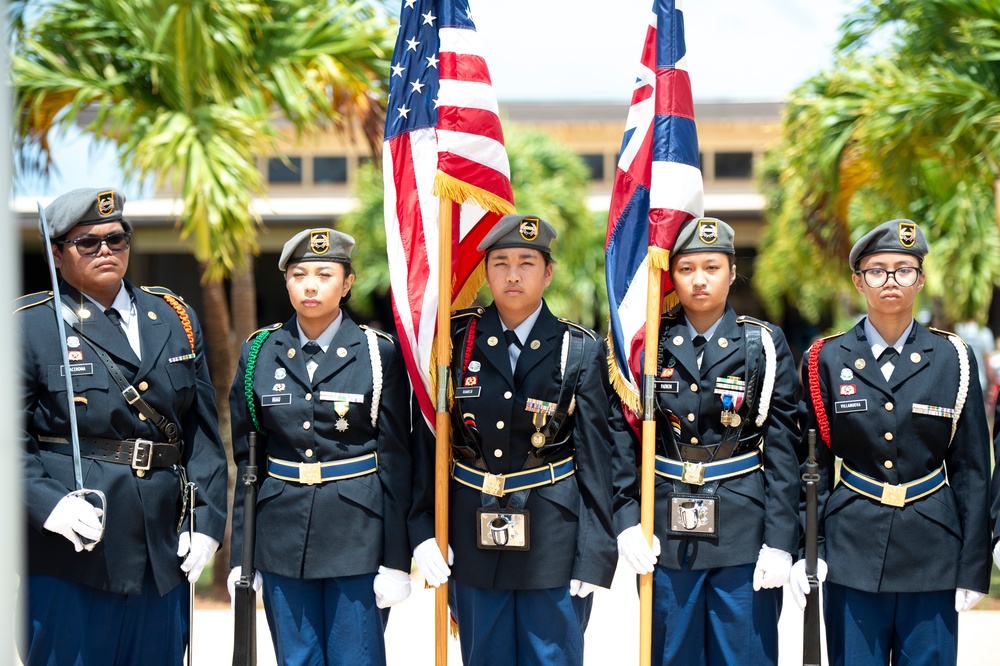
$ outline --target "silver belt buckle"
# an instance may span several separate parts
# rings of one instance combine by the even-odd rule
[[[695,485],[703,485],[705,476],[705,467],[704,463],[684,461],[682,464],[682,472],[681,481],[688,484]]]
[[[505,479],[503,475],[496,475],[488,473],[485,473],[483,478],[482,487],[482,492],[489,495],[497,497],[503,497],[504,493]]]
[[[150,470],[153,454],[153,442],[149,439],[134,439],[131,463],[131,468],[135,470],[144,472]],[[145,450],[145,464],[140,464],[140,452]]]

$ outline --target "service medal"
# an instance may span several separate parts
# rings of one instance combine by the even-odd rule
[[[336,429],[341,432],[345,432],[348,428],[348,422],[344,417],[347,415],[349,407],[349,403],[345,401],[339,401],[334,404],[335,411],[340,417],[335,424]]]
[[[534,447],[538,448],[542,447],[545,443],[545,436],[541,432],[537,432],[531,435],[531,443]]]

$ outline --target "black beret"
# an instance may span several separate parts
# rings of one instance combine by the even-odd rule
[[[45,208],[45,215],[50,233],[50,239],[60,238],[77,225],[96,224],[120,220],[126,232],[132,230],[131,224],[123,219],[123,208],[126,198],[121,192],[111,187],[102,188],[84,188],[73,190],[58,197]],[[44,236],[40,219],[39,221],[39,231]]]
[[[849,262],[852,270],[857,270],[860,260],[866,256],[877,253],[886,252],[894,252],[910,254],[917,257],[921,262],[928,252],[929,248],[923,233],[917,224],[907,219],[896,219],[881,224],[866,234],[855,243],[849,255]]]

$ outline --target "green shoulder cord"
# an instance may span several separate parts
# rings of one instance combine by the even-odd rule
[[[253,389],[253,377],[258,355],[261,347],[270,334],[270,331],[264,330],[255,338],[248,352],[247,363],[244,381],[244,392],[248,408],[254,427],[262,435],[266,434],[260,425],[255,404]]]

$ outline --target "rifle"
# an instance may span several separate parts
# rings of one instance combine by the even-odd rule
[[[808,456],[805,466],[805,472],[802,476],[806,491],[805,536],[805,569],[809,582],[809,592],[804,613],[803,658],[803,666],[821,666],[819,583],[817,574],[818,542],[817,524],[818,520],[817,493],[820,479],[815,455],[816,439],[816,429],[810,429],[808,433]]]
[[[251,431],[248,436],[248,460],[243,477],[244,491],[243,514],[243,535],[240,578],[236,581],[234,594],[235,616],[233,666],[256,666],[256,592],[254,588],[255,569],[254,558],[256,519],[257,481],[256,449],[258,433]]]

